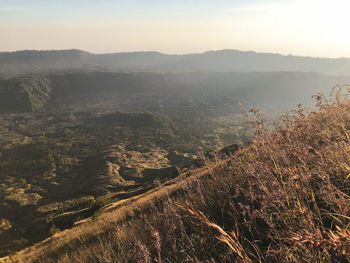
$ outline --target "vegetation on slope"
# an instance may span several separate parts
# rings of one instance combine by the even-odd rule
[[[219,72],[156,73],[147,73],[143,72],[131,73],[91,72],[72,72],[66,73],[31,75],[6,79],[0,79],[0,113],[13,113],[38,111],[38,109],[55,111],[71,109],[78,106],[84,111],[88,105],[98,104],[101,109],[119,110],[131,112],[140,111],[158,112],[176,119],[187,119],[225,116],[239,112],[238,102],[248,105],[264,107],[264,111],[268,110],[278,110],[292,107],[298,103],[308,104],[312,102],[310,98],[316,92],[328,93],[331,87],[338,83],[350,83],[350,76],[333,76],[314,73],[292,72],[261,72],[241,73],[229,72],[225,73]]]
[[[23,112],[30,112],[38,110],[42,108],[46,103],[50,97],[51,93],[51,86],[50,81],[46,77],[40,76],[32,76],[28,77],[24,77],[8,79],[0,79],[0,113]]]
[[[320,95],[316,96],[319,112],[308,112],[301,107],[290,114],[282,116],[282,124],[276,126],[274,132],[268,132],[265,128],[258,112],[251,111],[259,116],[254,122],[256,129],[256,139],[249,145],[238,151],[229,159],[208,164],[209,174],[206,178],[189,183],[175,194],[170,194],[165,200],[152,202],[139,208],[138,216],[115,225],[113,230],[106,233],[93,242],[85,244],[60,256],[59,262],[303,262],[348,262],[350,253],[350,136],[350,104],[342,100],[337,92],[334,102],[327,101]],[[42,257],[43,262],[49,262],[48,255]]]
[[[172,166],[191,159],[201,146],[204,151],[215,146],[218,139],[215,134],[224,141],[233,141],[236,135],[224,130],[216,132],[219,124],[203,120],[178,122],[160,114],[148,112],[128,113],[116,111],[108,113],[87,109],[82,112],[76,111],[62,112],[39,112],[20,114],[0,114],[0,257],[8,255],[51,236],[58,231],[70,228],[77,222],[91,216],[101,207],[109,203],[130,198],[156,187],[154,179],[163,181],[177,175],[177,170]]]

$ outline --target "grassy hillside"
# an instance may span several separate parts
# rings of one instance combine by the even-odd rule
[[[256,138],[229,158],[208,161],[206,168],[191,172],[187,180],[176,182],[172,185],[160,184],[158,190],[147,193],[138,199],[132,199],[123,206],[121,203],[112,209],[102,210],[99,218],[62,234],[29,250],[25,251],[12,258],[25,261],[36,259],[43,262],[126,262],[348,262],[350,253],[350,158],[350,105],[347,100],[342,100],[338,91],[332,100],[327,101],[320,95],[315,96],[319,110],[310,112],[302,108],[281,117],[282,122],[271,133],[265,129],[259,112],[251,111],[256,118],[251,121],[256,131]],[[92,232],[93,228],[103,230]]]

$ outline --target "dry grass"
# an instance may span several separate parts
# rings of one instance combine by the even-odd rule
[[[256,129],[256,138],[252,143],[236,153],[233,157],[223,161],[217,160],[207,165],[211,176],[202,176],[200,180],[192,180],[176,188],[176,191],[166,192],[162,198],[154,199],[150,196],[136,209],[133,217],[119,222],[93,242],[84,243],[55,257],[46,254],[41,257],[41,262],[202,262],[350,262],[350,106],[335,89],[334,100],[326,101],[321,95],[316,96],[318,111],[311,112],[300,107],[294,112],[281,116],[282,123],[278,124],[273,132],[268,132],[265,128],[259,112],[251,111],[259,117],[252,122]]]
[[[75,227],[58,233],[51,237],[19,252],[11,256],[0,258],[0,262],[24,262],[26,263],[39,261],[46,262],[46,257],[48,256],[55,258],[66,250],[74,250],[75,247],[84,245],[94,240],[102,234],[115,228],[116,224],[126,221],[139,213],[141,207],[147,207],[150,202],[167,199],[171,194],[185,187],[189,183],[201,177],[208,175],[207,168],[202,168],[182,175],[183,180],[177,179],[167,182],[167,186],[162,186],[159,188],[153,189],[143,194],[116,202],[110,204],[98,211],[97,217],[89,218],[76,223]]]

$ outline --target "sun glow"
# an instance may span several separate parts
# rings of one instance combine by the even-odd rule
[[[88,9],[89,2],[80,9],[59,9],[51,8],[41,9],[36,6],[6,6],[0,0],[0,32],[2,39],[0,46],[0,50],[37,49],[56,49],[77,48],[99,53],[123,51],[148,50],[155,50],[167,53],[181,53],[200,52],[208,50],[230,48],[287,54],[305,55],[327,57],[350,57],[350,34],[348,34],[350,1],[344,0],[296,0],[235,2],[222,4],[217,4],[210,0],[189,3],[182,1],[174,1],[178,5],[158,4],[140,0],[135,2],[143,3],[141,7],[125,6],[120,1],[104,2],[106,6]],[[96,43],[95,39],[101,39]]]

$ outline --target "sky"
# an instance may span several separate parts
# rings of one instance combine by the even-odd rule
[[[350,21],[349,16],[350,0],[182,0],[40,0],[0,0],[0,51],[11,51],[29,49],[43,50],[62,49],[80,49],[94,53],[104,53],[138,51],[157,51],[170,54],[198,53],[210,50],[234,49],[297,55],[323,57],[350,57],[350,35],[349,31]]]

